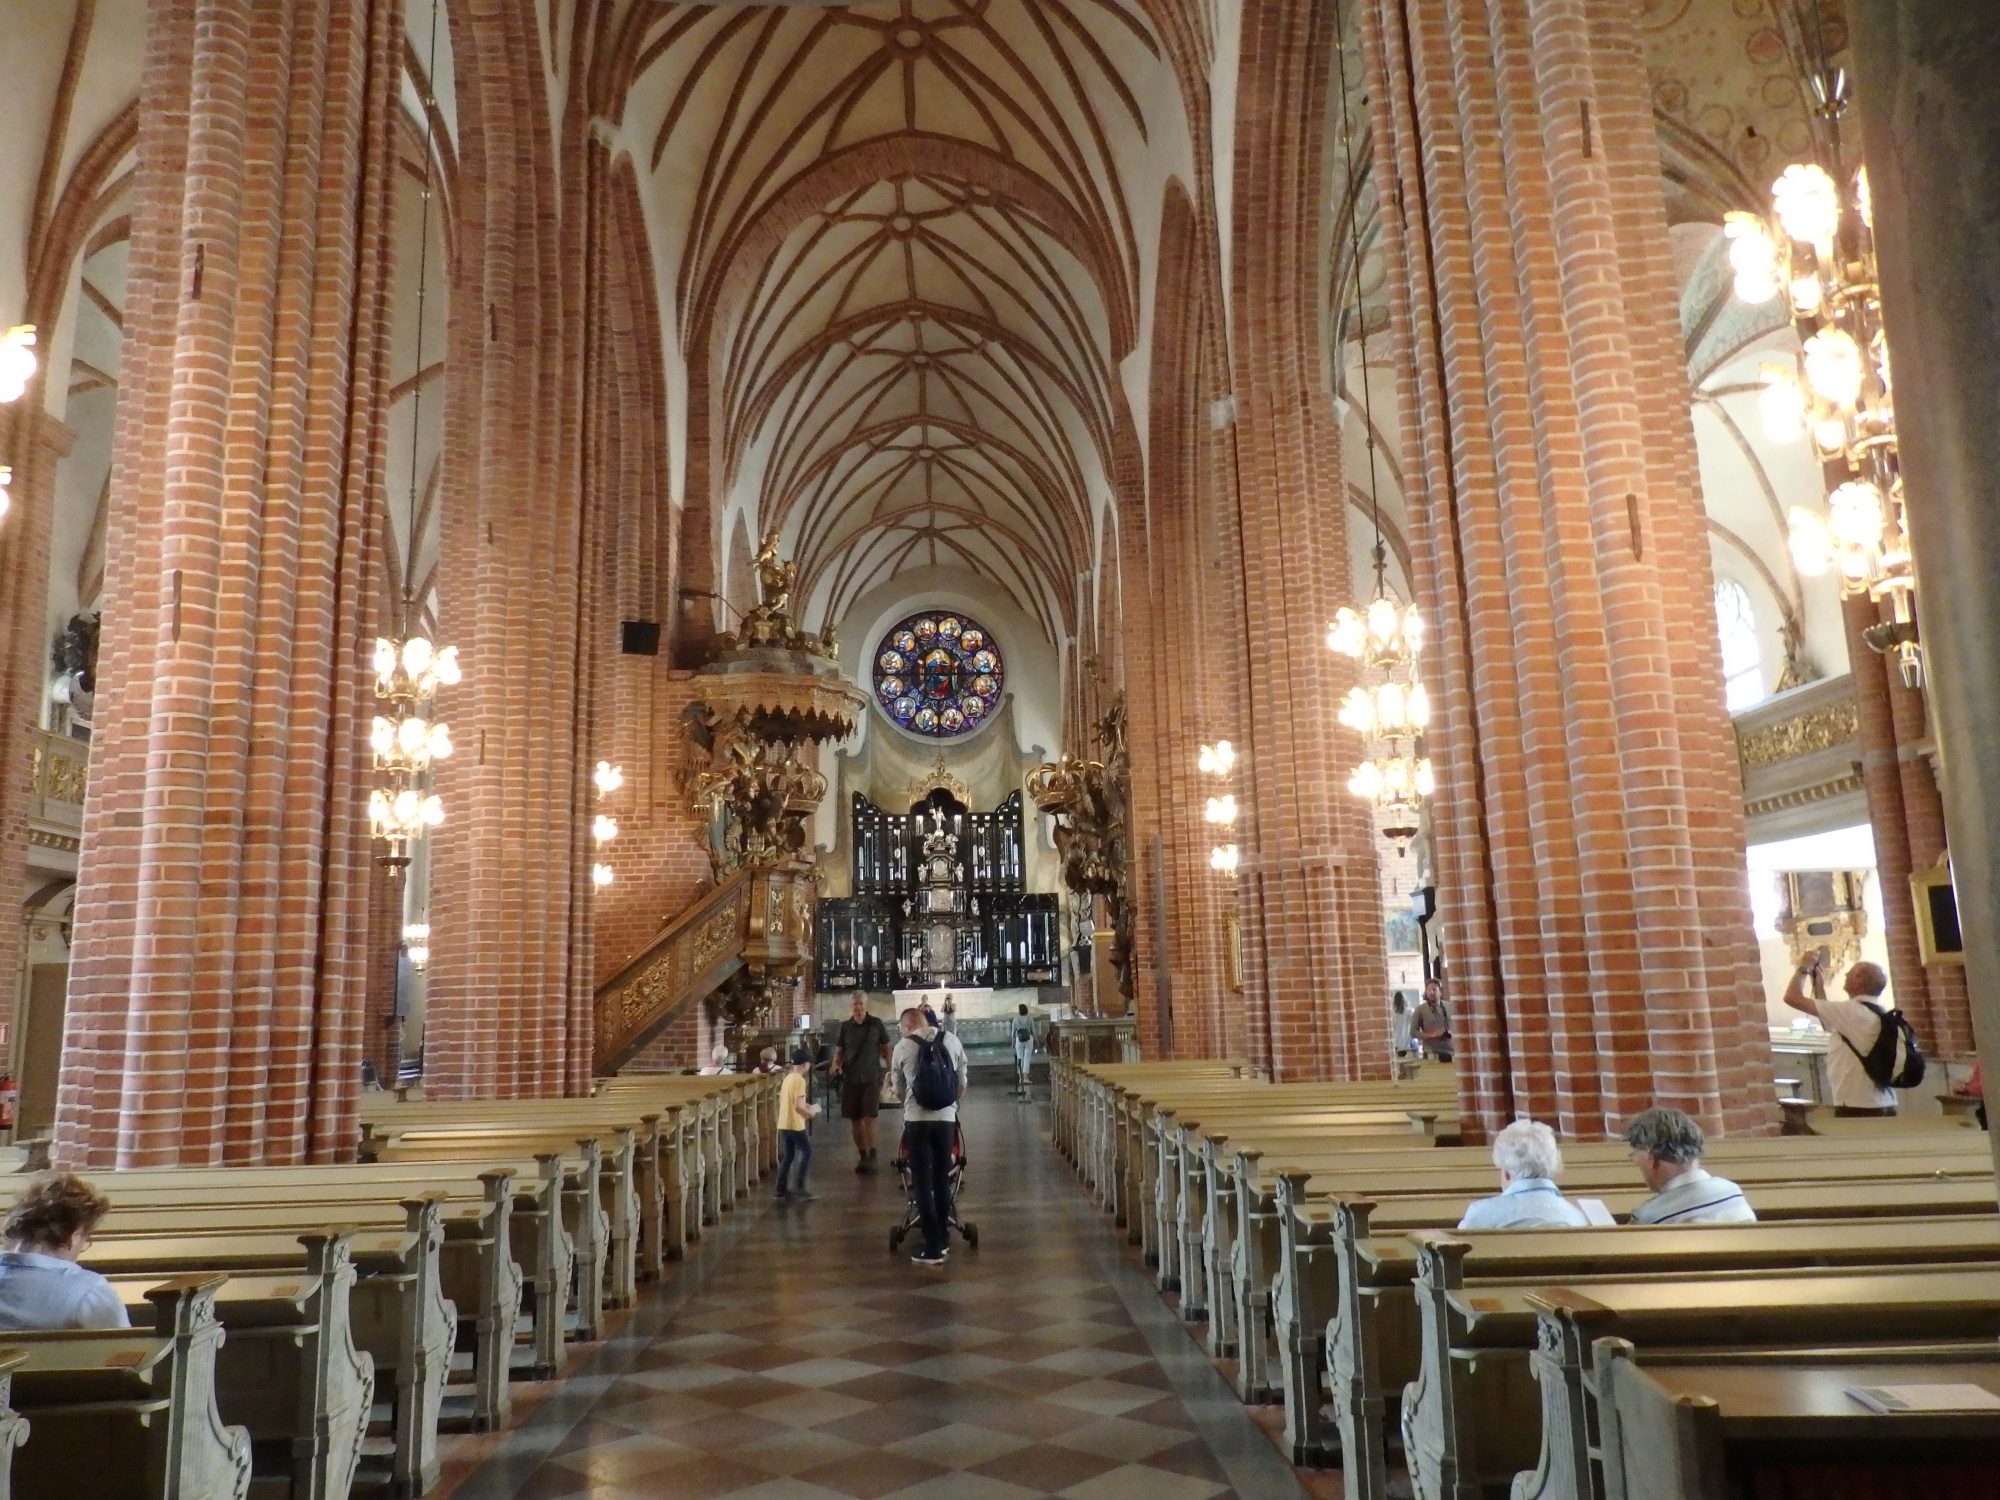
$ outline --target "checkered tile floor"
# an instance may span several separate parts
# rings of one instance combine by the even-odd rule
[[[955,1242],[945,1269],[917,1268],[886,1244],[903,1199],[893,1172],[857,1177],[840,1121],[823,1121],[816,1133],[815,1203],[745,1205],[679,1276],[650,1296],[675,1310],[652,1318],[642,1305],[627,1333],[578,1370],[569,1383],[595,1398],[553,1402],[456,1491],[456,1500],[1016,1500],[1053,1496],[1074,1500],[1293,1500],[1301,1494],[1290,1471],[1164,1310],[1045,1140],[1043,1111],[990,1092],[967,1100],[970,1167],[962,1211],[980,1226],[979,1250]]]

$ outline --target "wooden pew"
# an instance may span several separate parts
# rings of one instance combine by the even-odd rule
[[[1591,1339],[1616,1335],[1648,1347],[1814,1346],[1966,1340],[1990,1344],[2000,1333],[2000,1269],[1935,1268],[1864,1272],[1683,1273],[1675,1276],[1551,1286],[1462,1280],[1463,1258],[1437,1240],[1420,1249],[1417,1290],[1423,1355],[1419,1376],[1404,1392],[1400,1425],[1417,1500],[1462,1500],[1511,1492],[1520,1500],[1538,1500],[1576,1469],[1588,1432],[1583,1390]],[[1513,1475],[1526,1469],[1536,1476],[1517,1487]]]
[[[216,1404],[223,1422],[246,1429],[252,1441],[253,1472],[263,1470],[266,1452],[275,1448],[291,1500],[344,1500],[354,1484],[374,1396],[374,1361],[354,1344],[350,1299],[356,1276],[346,1232],[322,1231],[299,1236],[308,1256],[304,1272],[229,1276],[214,1302],[224,1332],[215,1367]],[[151,1328],[155,1314],[151,1294],[173,1284],[150,1275],[112,1277],[134,1328]]]
[[[518,1271],[534,1311],[532,1376],[546,1379],[562,1369],[565,1314],[571,1291],[574,1245],[565,1224],[565,1170],[560,1153],[546,1153],[538,1159],[504,1165],[445,1163],[146,1169],[94,1174],[117,1208],[200,1201],[212,1205],[315,1204],[328,1208],[321,1221],[341,1219],[340,1204],[388,1202],[400,1207],[407,1198],[438,1194],[458,1198],[469,1181],[498,1204],[511,1198],[506,1217],[511,1256],[493,1246],[493,1263],[479,1267],[478,1283],[488,1287]],[[479,1388],[500,1387],[482,1402],[497,1424],[504,1422],[508,1403],[503,1380],[512,1349],[503,1321],[495,1323],[490,1359],[482,1336]],[[449,1257],[441,1277],[455,1301],[463,1278]],[[579,1167],[570,1197],[582,1198]],[[519,1302],[511,1311],[518,1332]]]
[[[439,1421],[457,1327],[456,1309],[442,1293],[439,1265],[444,1226],[436,1199],[410,1200],[405,1228],[398,1232],[358,1231],[347,1242],[358,1277],[349,1296],[354,1345],[372,1356],[377,1376],[394,1380],[392,1479],[400,1494],[415,1495],[426,1492],[440,1476]],[[281,1231],[251,1231],[106,1238],[90,1244],[81,1262],[102,1274],[149,1275],[228,1272],[233,1273],[307,1272],[307,1251],[298,1236]]]
[[[595,1135],[570,1140],[561,1131],[519,1130],[413,1132],[376,1140],[373,1161],[400,1166],[507,1160],[530,1154],[558,1158],[566,1180],[563,1201],[564,1225],[574,1246],[574,1302],[577,1337],[590,1342],[600,1337],[604,1313],[610,1301],[610,1278],[614,1264],[626,1264],[638,1229],[631,1188],[636,1143],[631,1129],[611,1131],[613,1167],[605,1167],[605,1150]],[[616,1219],[604,1207],[608,1171],[610,1199],[622,1206]]]
[[[1236,1306],[1239,1393],[1249,1401],[1273,1399],[1284,1391],[1282,1375],[1318,1369],[1323,1315],[1278,1323],[1284,1299],[1275,1296],[1298,1204],[1315,1198],[1379,1198],[1378,1226],[1412,1228],[1457,1224],[1469,1200],[1490,1195],[1497,1186],[1488,1154],[1481,1148],[1436,1148],[1405,1153],[1357,1153],[1337,1143],[1282,1152],[1275,1164],[1260,1151],[1232,1140],[1234,1168],[1212,1158],[1209,1171],[1236,1207],[1227,1270],[1218,1269]],[[1717,1171],[1746,1185],[1761,1215],[1798,1217],[1812,1210],[1844,1216],[1850,1194],[1838,1190],[1815,1201],[1815,1209],[1792,1211],[1765,1191],[1764,1185],[1814,1181],[1960,1181],[1974,1185],[1969,1195],[1931,1197],[1920,1212],[1963,1212],[1992,1197],[1990,1161],[1977,1139],[1952,1131],[1864,1151],[1843,1151],[1841,1143],[1765,1137],[1716,1142],[1707,1158]],[[1616,1212],[1628,1213],[1649,1195],[1637,1188],[1626,1148],[1619,1141],[1572,1146],[1562,1181],[1574,1194],[1601,1197]],[[1280,1378],[1274,1382],[1263,1331],[1269,1325],[1282,1335]]]
[[[148,1291],[154,1312],[151,1330],[10,1333],[8,1343],[27,1357],[12,1371],[11,1405],[26,1420],[27,1439],[13,1454],[11,1484],[22,1500],[243,1500],[252,1478],[250,1434],[223,1422],[216,1407],[215,1368],[223,1331],[215,1316],[215,1299],[227,1278],[208,1275],[181,1277]]]
[[[1635,1276],[1710,1269],[1747,1271],[1888,1264],[1903,1260],[1975,1264],[2000,1259],[2000,1218],[1984,1215],[1918,1219],[1781,1222],[1735,1225],[1369,1234],[1373,1203],[1351,1200],[1334,1205],[1331,1247],[1320,1235],[1301,1257],[1330,1252],[1338,1275],[1310,1278],[1315,1291],[1291,1316],[1323,1319],[1324,1361],[1348,1500],[1377,1500],[1386,1493],[1385,1439],[1394,1426],[1390,1414],[1404,1386],[1417,1378],[1420,1364],[1419,1321],[1415,1289],[1420,1241],[1469,1246],[1461,1273],[1466,1280],[1552,1280],[1589,1275]],[[1297,1463],[1327,1463],[1335,1451],[1320,1414],[1318,1382],[1309,1375],[1287,1393],[1287,1431]]]
[[[14,1373],[27,1362],[29,1355],[24,1349],[0,1347],[0,1500],[11,1500],[14,1493],[12,1478],[15,1450],[26,1441],[28,1434],[27,1422],[13,1406],[12,1383]]]
[[[1593,1345],[1593,1396],[1599,1435],[1594,1456],[1605,1500],[1704,1500],[1739,1489],[1757,1492],[1760,1478],[1774,1470],[1791,1479],[1788,1490],[1862,1497],[1914,1493],[2000,1493],[2000,1421],[1993,1412],[1875,1414],[1846,1394],[1847,1388],[1940,1383],[1971,1385],[2000,1395],[2000,1350],[1969,1358],[1964,1351],[1920,1348],[1855,1351],[1770,1351],[1728,1359],[1639,1351],[1625,1339],[1606,1338]]]
[[[439,1282],[444,1295],[475,1331],[472,1426],[481,1432],[503,1426],[511,1413],[510,1364],[522,1307],[523,1277],[509,1249],[510,1199],[503,1176],[496,1195],[468,1197],[433,1191],[419,1196],[436,1200],[444,1236],[440,1252]],[[392,1230],[409,1226],[407,1200],[385,1199],[324,1203],[245,1205],[213,1205],[197,1199],[175,1209],[132,1205],[129,1196],[117,1204],[96,1233],[98,1241],[220,1232],[296,1232],[327,1224],[331,1218],[355,1230]]]

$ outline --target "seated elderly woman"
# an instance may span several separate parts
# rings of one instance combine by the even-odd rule
[[[1555,1135],[1549,1126],[1532,1120],[1518,1120],[1502,1129],[1493,1141],[1492,1158],[1501,1175],[1502,1193],[1470,1204],[1458,1227],[1464,1229],[1579,1227],[1589,1222],[1582,1210],[1565,1198],[1555,1182],[1562,1170],[1562,1157]]]
[[[22,1194],[0,1225],[0,1331],[26,1331],[123,1328],[131,1326],[122,1300],[106,1278],[76,1263],[111,1204],[92,1185],[69,1173],[56,1173],[37,1179]]]

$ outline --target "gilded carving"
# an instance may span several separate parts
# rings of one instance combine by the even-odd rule
[[[1857,736],[1857,710],[1852,699],[1821,705],[1780,721],[1745,732],[1738,729],[1739,758],[1745,771],[1761,768],[1847,744]]]
[[[1042,765],[1028,777],[1027,791],[1041,811],[1058,819],[1054,835],[1065,883],[1071,890],[1105,897],[1114,932],[1110,958],[1119,977],[1119,989],[1129,1002],[1132,996],[1131,921],[1127,892],[1126,809],[1128,784],[1123,697],[1118,698],[1094,727],[1103,759],[1089,761],[1065,753],[1057,762]]]

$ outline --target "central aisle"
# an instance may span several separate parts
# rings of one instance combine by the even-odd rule
[[[857,1177],[843,1122],[822,1118],[814,1135],[816,1203],[773,1206],[765,1196],[740,1207],[545,1404],[454,1492],[453,1500],[1014,1500],[1059,1494],[1069,1500],[1303,1500],[1294,1474],[1161,1302],[1046,1140],[1044,1106],[1016,1103],[994,1086],[973,1089],[965,1107],[970,1166],[963,1210],[981,1229],[977,1252],[956,1243],[945,1269],[918,1268],[886,1245],[903,1200],[893,1171]],[[890,1141],[901,1117],[885,1112]]]

